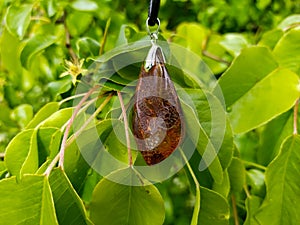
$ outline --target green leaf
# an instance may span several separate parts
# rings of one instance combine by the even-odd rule
[[[79,53],[79,56],[82,58],[86,58],[92,56],[97,56],[99,53],[100,46],[99,42],[94,39],[88,37],[84,37],[79,39],[78,40],[76,43],[76,47]]]
[[[68,15],[66,21],[67,26],[69,31],[72,36],[76,37],[81,35],[82,34],[90,27],[93,20],[93,16],[89,13],[83,12],[74,11],[74,12]],[[78,19],[79,18],[81,19]]]
[[[33,109],[31,105],[26,104],[22,104],[15,108],[11,113],[11,118],[15,121],[17,121],[18,125],[22,128],[24,128],[29,122],[32,119],[33,115]]]
[[[208,168],[213,178],[217,183],[221,183],[223,179],[223,173],[221,164],[217,156],[217,153],[215,148],[208,135],[204,130],[200,123],[199,122],[195,113],[191,107],[185,103],[181,101],[182,110],[183,108],[184,116],[185,118],[189,118],[186,122],[187,130],[188,134],[191,139],[195,144],[199,153],[202,157],[203,161],[200,161],[206,163],[206,166],[202,163],[199,167],[199,169],[201,165],[201,170]]]
[[[55,5],[55,0],[47,0],[49,1],[44,1],[40,3],[43,4],[45,9],[46,9],[48,16],[50,17],[54,16],[57,12],[56,3]]]
[[[255,216],[255,214],[259,208],[261,204],[262,200],[261,198],[254,195],[252,196],[247,198],[245,201],[246,208],[247,214],[246,221],[245,219],[244,225],[260,225],[256,219]]]
[[[90,224],[87,218],[84,206],[82,201],[73,188],[65,173],[59,168],[53,170],[50,175],[49,180],[50,186],[52,191],[54,203],[58,221],[60,225],[85,225]]]
[[[274,49],[274,54],[281,67],[287,68],[291,70],[296,73],[300,74],[300,58],[299,53],[300,49],[300,45],[299,41],[300,37],[300,30],[291,30],[282,37],[278,42]]]
[[[48,103],[44,106],[36,113],[34,117],[27,126],[26,129],[34,128],[38,126],[38,125],[49,117],[53,114],[58,110],[60,106],[58,102],[51,102],[49,103]]]
[[[258,44],[258,45],[263,46],[270,47],[268,48],[273,49],[276,45],[280,38],[283,36],[284,32],[280,29],[273,29],[275,30],[271,30],[264,33],[263,34]]]
[[[215,74],[222,74],[228,67],[228,62],[229,64],[232,60],[232,56],[230,56],[227,52],[229,49],[229,52],[233,52],[233,46],[229,47],[228,45],[228,49],[224,48],[221,43],[224,39],[223,36],[216,34],[211,34],[207,39],[207,47],[201,50],[205,52],[205,54],[203,57],[204,62],[207,64],[211,71]],[[225,60],[227,63],[221,62],[218,60],[213,59],[210,55],[215,56],[218,58]],[[237,45],[234,48],[238,49]]]
[[[13,36],[10,32],[7,31],[7,29],[4,29],[1,34],[0,39],[0,46],[1,58],[2,66],[15,75],[14,78],[14,82],[19,83],[17,84],[21,85],[21,80],[16,78],[22,73],[22,67],[19,59],[20,49],[20,42],[17,37]],[[8,46],[10,47],[8,49],[7,45]]]
[[[248,131],[262,125],[291,108],[299,97],[299,79],[296,74],[286,69],[278,69],[269,74],[267,77],[259,82],[233,105],[231,107],[230,117],[233,128],[236,133],[240,133]],[[280,102],[280,105],[275,103]]]
[[[230,180],[231,190],[234,192],[238,192],[242,191],[243,187],[246,182],[246,173],[245,168],[243,164],[239,158],[233,157],[233,158],[230,165],[228,169],[229,178]]]
[[[74,141],[74,142],[67,146],[65,153],[64,168],[65,172],[67,175],[75,190],[79,193],[80,193],[84,185],[90,166],[84,158],[81,153],[77,145],[76,141]],[[82,139],[82,136],[77,137]],[[90,146],[87,147],[90,148]]]
[[[33,5],[29,4],[23,4],[19,6],[10,6],[8,10],[7,9],[6,20],[6,26],[9,31],[13,34],[19,37],[20,40],[22,40],[25,34],[30,23],[30,18]]]
[[[89,0],[77,0],[73,2],[72,1],[71,7],[75,9],[75,10],[82,11],[88,11],[86,12],[96,11],[98,9],[98,5],[93,1]]]
[[[39,129],[38,130],[37,137],[39,153],[39,164],[41,164],[46,161],[47,157],[49,159],[53,159],[59,151],[61,142],[62,134],[61,130],[59,128],[47,127],[43,127]]]
[[[213,191],[214,191],[220,194],[225,198],[227,198],[230,192],[230,182],[229,175],[227,170],[226,169],[223,173],[223,179],[221,183],[218,183],[214,182],[213,184],[213,188],[212,186]]]
[[[208,33],[208,30],[204,27],[198,24],[194,23],[182,23],[177,27],[176,31],[176,35],[174,38],[174,42],[180,44],[190,50],[193,51],[198,54],[201,53],[202,46],[205,39]]]
[[[200,212],[198,220],[198,224],[205,225],[228,225],[230,216],[229,206],[225,198],[213,191],[203,187],[202,186],[200,191],[201,195],[201,205]]]
[[[21,224],[29,224],[52,225],[59,225],[56,218],[55,211],[52,196],[49,184],[45,176],[31,175],[25,175],[22,180],[17,182],[15,177],[4,179],[0,181],[0,191],[1,195],[0,202],[1,207],[0,210],[0,220],[2,224],[10,225]]]
[[[72,86],[72,78],[68,76],[66,76],[59,80],[54,81],[49,83],[48,86],[49,90],[54,98],[61,94],[66,92],[70,90]]]
[[[291,15],[284,19],[278,26],[278,28],[279,28],[285,31],[286,30],[293,27],[295,25],[299,25],[300,21],[300,15],[298,14],[294,14],[296,15]]]
[[[154,185],[142,185],[140,178],[130,167],[128,169],[116,171],[106,178],[101,180],[96,187],[93,193],[93,199],[90,205],[90,216],[92,221],[97,225],[105,224],[108,225],[152,225],[163,225],[165,211],[163,199]],[[140,186],[128,186],[110,181],[110,176],[114,176],[114,180],[118,179],[121,181],[128,180],[128,179],[133,181],[133,183],[139,182]]]
[[[40,35],[36,35],[29,39],[26,44],[21,53],[20,58],[21,62],[23,67],[28,68],[29,68],[30,62],[33,57],[34,56],[43,50],[50,46],[56,42],[58,38],[55,36],[51,34],[38,34]]]
[[[71,117],[73,112],[73,108],[64,108],[54,113],[41,123],[41,127],[52,127],[61,128]]]
[[[261,171],[256,169],[251,169],[246,171],[247,184],[249,188],[252,195],[263,197],[265,196],[265,185],[264,180],[265,176],[264,172]]]
[[[18,178],[25,174],[31,173],[35,173],[38,168],[38,161],[37,138],[37,131],[32,129],[28,129],[30,130],[25,130],[16,135],[9,144],[6,149],[5,160],[6,165],[10,173]]]
[[[269,5],[273,2],[270,0],[259,0],[256,2],[256,7],[257,5],[258,9],[263,10]]]
[[[226,122],[226,128],[222,144],[220,149],[218,153],[218,156],[223,169],[224,171],[229,166],[232,159],[234,147],[233,136],[233,134],[231,126],[229,119],[227,119]]]
[[[300,135],[295,135],[288,137],[282,145],[280,154],[272,162],[268,167],[266,173],[266,179],[267,195],[256,217],[262,225],[266,224],[279,225],[285,224],[286,225],[299,223],[297,222],[300,221],[300,216],[298,212],[300,211],[300,205],[298,204],[300,201],[300,182],[299,184],[300,171],[299,167],[300,161]]]
[[[278,65],[271,53],[269,49],[264,47],[250,47],[242,50],[241,54],[234,60],[232,64],[229,68],[222,76],[219,80],[219,83],[222,89],[227,107],[231,106],[250,90],[261,80],[269,74],[278,67]]]
[[[264,126],[260,134],[259,146],[256,152],[257,158],[257,162],[262,165],[267,166],[278,154],[282,143],[288,136],[292,135],[293,129],[293,112],[294,111],[290,110],[271,121]],[[258,140],[255,141],[258,143]]]
[[[266,47],[252,47],[243,50],[241,54],[235,60],[231,66],[223,75],[220,79],[219,82],[223,91],[234,133],[243,133],[260,126],[265,123],[291,108],[299,96],[299,87],[298,89],[299,80],[296,74],[286,69],[277,68],[278,66],[271,53]],[[275,104],[279,101],[282,104]]]
[[[230,33],[223,36],[223,39],[220,43],[231,55],[235,57],[239,55],[242,49],[248,46],[248,42],[245,37],[241,34],[230,34]]]

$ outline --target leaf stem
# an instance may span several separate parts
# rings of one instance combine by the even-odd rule
[[[61,105],[66,102],[80,97],[82,97],[87,93],[82,93],[80,94],[74,95],[61,100],[59,103]]]
[[[242,161],[245,165],[254,167],[260,169],[264,171],[266,170],[266,167],[253,162],[249,162],[249,161],[242,160]]]
[[[60,153],[58,153],[51,162],[44,173],[45,176],[48,177],[49,177],[50,174],[52,170],[55,166],[59,159],[60,155]]]
[[[66,127],[63,138],[61,146],[59,153],[60,153],[59,160],[59,165],[57,165],[63,169],[64,157],[66,146],[66,144],[71,127],[75,118],[80,110],[81,107],[84,103],[89,97],[99,86],[96,86],[94,87],[88,91],[78,104],[75,109]]]
[[[234,219],[234,223],[235,225],[239,225],[238,214],[236,204],[236,199],[234,195],[232,193],[231,197],[233,212]]]
[[[228,67],[230,64],[231,63],[227,61],[218,56],[211,53],[207,51],[207,46],[209,39],[209,37],[208,37],[203,41],[202,46],[202,54],[207,57],[219,62],[226,64]]]
[[[195,174],[188,161],[184,153],[180,147],[179,149],[181,154],[191,175],[193,180],[195,184],[196,192],[196,197],[195,195],[196,201],[192,217],[191,225],[197,225],[198,223],[198,218],[200,210],[200,191],[200,185]]]
[[[122,111],[124,123],[125,129],[125,133],[127,145],[128,157],[128,163],[131,168],[133,164],[132,158],[132,155],[130,145],[129,131],[129,127],[127,119],[126,111],[122,97],[121,93],[118,90],[118,96],[120,103]]]
[[[33,16],[29,19],[32,21],[42,21],[47,23],[51,23],[51,20],[50,19],[46,17],[41,17],[43,16],[39,17],[37,16]]]
[[[102,55],[104,51],[104,48],[106,43],[108,32],[109,26],[110,28],[111,18],[109,18],[106,23],[106,25],[102,41],[101,42],[100,50],[99,51],[99,55]]]
[[[298,120],[298,113],[299,103],[299,99],[297,99],[297,100],[294,107],[293,123],[293,134],[296,135],[298,134],[298,128],[297,124]]]
[[[66,147],[68,147],[82,132],[95,117],[101,112],[106,105],[111,99],[113,95],[112,92],[103,102],[97,109],[85,122],[80,128],[81,129],[77,130],[67,142]]]
[[[247,198],[249,198],[250,200],[251,196],[251,195],[246,184],[242,186],[244,187],[243,188],[246,194]]]

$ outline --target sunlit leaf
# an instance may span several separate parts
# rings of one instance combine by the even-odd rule
[[[98,9],[98,5],[94,2],[96,1],[86,0],[77,0],[73,2],[72,2],[71,6],[75,9],[79,11],[94,11]]]
[[[30,17],[33,5],[29,4],[23,4],[19,6],[13,6],[9,7],[9,8],[6,15],[6,26],[9,31],[15,35],[19,37],[19,39],[23,39],[24,36],[30,23]]]
[[[53,34],[44,35],[46,34],[42,34],[40,35],[36,35],[29,39],[22,51],[20,56],[21,62],[23,67],[28,68],[31,60],[33,57],[33,56],[37,54],[43,50],[56,42],[58,38],[57,37],[52,35]]]
[[[51,192],[49,184],[46,177],[37,175],[25,175],[22,180],[17,182],[15,177],[8,178],[0,181],[0,192],[2,195],[0,199],[0,219],[1,223],[8,225],[19,224],[29,224],[52,225],[58,225],[58,222],[56,218],[54,206]]]
[[[300,57],[298,53],[300,50],[300,44],[298,40],[299,40],[300,36],[300,30],[291,30],[282,37],[278,42],[274,49],[274,54],[281,67],[288,68],[294,72],[299,74],[300,70]]]
[[[18,125],[23,128],[29,123],[33,116],[33,110],[31,105],[25,104],[21,104],[23,105],[20,105],[13,110],[11,114],[11,118],[16,121],[17,121]]]
[[[201,187],[201,205],[200,212],[198,220],[198,224],[209,225],[228,225],[229,223],[229,219],[230,215],[229,206],[225,198],[213,191],[203,187]]]
[[[34,128],[37,126],[46,119],[54,113],[59,109],[59,103],[57,102],[50,102],[44,106],[36,113],[34,117],[26,127],[27,129]]]
[[[231,162],[230,167],[229,165],[228,170],[230,181],[231,190],[234,192],[240,192],[243,188],[243,187],[246,182],[246,172],[243,164],[239,158],[234,157]]]
[[[82,201],[73,188],[67,177],[64,172],[60,169],[55,169],[53,172],[52,170],[49,180],[50,185],[53,196],[57,218],[60,225],[72,225],[70,224],[79,225],[86,225],[90,224],[87,218],[84,206]]]
[[[223,75],[219,81],[223,91],[232,126],[235,133],[242,133],[248,131],[264,124],[292,107],[299,96],[299,80],[296,74],[286,69],[278,68],[277,64],[269,50],[263,47],[252,47],[242,51],[241,55],[234,61],[232,65]],[[279,101],[282,104],[275,104]]]
[[[282,145],[280,154],[272,162],[268,167],[266,173],[266,179],[267,195],[261,207],[256,215],[256,219],[262,224],[271,224],[275,225],[290,224],[295,224],[295,221],[300,221],[300,216],[298,213],[300,210],[300,206],[298,203],[300,200],[300,183],[298,182],[300,175],[300,171],[299,167],[300,161],[300,135],[294,135],[287,138]]]
[[[245,202],[246,207],[247,211],[247,215],[246,219],[244,223],[244,225],[260,225],[260,223],[256,220],[255,215],[255,214],[259,208],[261,204],[262,200],[261,198],[254,195],[252,196],[247,198]]]
[[[290,28],[293,28],[293,26],[299,26],[300,22],[300,15],[298,14],[294,14],[296,15],[291,15],[284,19],[278,26],[278,28],[281,28],[282,30],[286,30]]]
[[[28,129],[30,130],[25,130],[16,135],[9,144],[6,149],[5,160],[6,165],[8,169],[11,174],[17,176],[19,179],[23,175],[29,173],[35,173],[38,168],[38,161],[37,138],[37,131],[32,129]]]
[[[108,225],[117,225],[121,224],[128,225],[138,225],[142,224],[147,225],[159,225],[163,224],[164,218],[164,206],[162,197],[155,186],[140,183],[141,186],[129,186],[118,183],[115,183],[109,180],[110,178],[100,180],[93,193],[93,199],[90,205],[91,220],[97,225],[105,224]],[[120,181],[128,179],[131,180],[142,179],[130,169],[118,171],[109,176],[114,176],[115,179],[119,179]]]

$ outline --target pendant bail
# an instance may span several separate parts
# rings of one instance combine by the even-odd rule
[[[153,44],[149,51],[147,56],[145,60],[144,68],[147,72],[148,71],[154,66],[157,64],[165,64],[165,58],[162,51],[161,47],[156,44]]]

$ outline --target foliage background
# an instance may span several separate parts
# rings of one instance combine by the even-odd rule
[[[184,225],[189,224],[299,224],[300,179],[300,140],[297,134],[298,114],[297,101],[299,97],[300,51],[300,5],[299,1],[261,0],[208,0],[162,0],[159,17],[161,21],[161,34],[166,40],[182,45],[200,56],[218,79],[224,94],[228,119],[232,127],[227,127],[223,153],[220,157],[222,178],[217,182],[215,174],[221,172],[213,168],[203,172],[198,172],[198,163],[201,152],[193,157],[190,163],[201,188],[197,189],[190,171],[186,168],[167,181],[148,188],[158,196],[149,199],[147,204],[155,210],[140,209],[144,218],[152,218],[152,224],[160,224],[164,216],[164,224]],[[1,0],[0,5],[0,150],[1,154],[0,169],[0,224],[15,224],[21,220],[44,224],[70,224],[76,214],[75,224],[90,224],[90,219],[97,224],[124,224],[113,220],[113,216],[105,217],[107,210],[100,219],[93,217],[93,210],[103,210],[106,200],[96,190],[111,192],[127,191],[115,186],[100,177],[77,158],[70,153],[70,164],[66,159],[65,173],[58,169],[53,170],[49,178],[41,175],[59,149],[63,131],[62,125],[71,117],[70,103],[63,101],[74,94],[76,87],[75,81],[90,64],[89,58],[95,58],[122,44],[137,40],[146,35],[147,1],[127,1],[117,0],[33,1]],[[19,212],[15,209],[16,201],[24,203],[28,200],[42,206]],[[55,114],[50,126],[35,126]],[[199,215],[194,207],[199,199],[196,193],[201,193],[201,205]],[[27,218],[32,209],[37,212],[36,218]],[[145,196],[137,194],[133,199],[137,201]],[[201,96],[201,90],[194,88],[197,97]],[[67,207],[70,211],[65,216],[61,211]],[[95,185],[100,181],[99,185],[92,196]],[[43,106],[47,107],[35,117]],[[59,196],[62,189],[65,193],[63,197]],[[122,204],[113,207],[130,207]],[[15,177],[20,178],[23,182],[15,181]],[[61,76],[65,71],[70,72],[65,76]],[[162,198],[165,211],[161,208]],[[23,204],[16,206],[24,209]],[[50,216],[46,219],[43,212]],[[24,190],[33,185],[29,191]],[[76,169],[82,172],[72,172]]]

